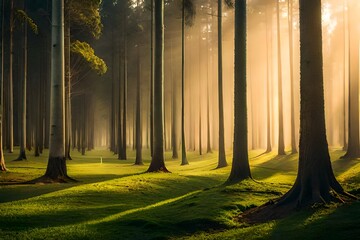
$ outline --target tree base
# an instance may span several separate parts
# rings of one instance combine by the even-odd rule
[[[342,190],[337,191],[333,190],[321,195],[320,193],[316,194],[319,191],[313,191],[313,196],[306,196],[302,195],[298,189],[299,188],[294,187],[282,197],[276,200],[271,200],[263,205],[247,211],[239,215],[238,219],[241,221],[253,224],[256,223],[262,223],[270,221],[284,218],[300,210],[305,209],[312,209],[316,206],[323,206],[332,202],[339,203],[344,203],[350,201],[357,200],[358,198]],[[340,195],[343,197],[342,199]]]
[[[216,167],[216,169],[223,168],[228,166],[227,162],[222,162],[218,163],[218,166]]]
[[[344,159],[355,159],[360,158],[360,153],[356,153],[348,152],[347,153],[339,158]]]
[[[78,181],[74,179],[67,176],[64,176],[56,178],[55,179],[45,175],[43,176],[30,181],[24,183],[27,184],[45,184],[62,183],[73,183],[78,182]]]
[[[17,159],[16,159],[12,161],[20,161],[27,160],[26,154],[25,151],[20,151],[20,153]]]
[[[147,173],[161,173],[159,172],[166,173],[172,173],[164,166],[159,168],[154,168],[150,167],[146,172]]]

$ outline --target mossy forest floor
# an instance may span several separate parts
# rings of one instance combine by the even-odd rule
[[[250,180],[230,186],[223,185],[229,174],[230,167],[215,169],[217,162],[217,153],[200,156],[196,153],[188,153],[189,166],[180,166],[180,160],[172,160],[168,152],[166,164],[171,173],[144,173],[147,169],[150,160],[148,151],[144,151],[144,166],[134,166],[134,153],[129,150],[129,160],[123,161],[117,160],[115,155],[106,150],[94,150],[83,156],[76,152],[72,152],[73,160],[68,162],[68,174],[80,182],[75,183],[40,185],[29,185],[15,184],[30,180],[40,176],[45,172],[47,160],[45,151],[44,157],[35,158],[31,152],[27,153],[29,160],[20,162],[10,161],[17,157],[18,149],[12,154],[6,154],[8,172],[0,174],[0,239],[178,239],[360,239],[360,202],[322,206],[296,213],[287,218],[262,224],[251,225],[237,222],[235,217],[246,209],[260,205],[283,194],[290,188],[296,177],[298,155],[276,156],[275,152],[259,156],[261,150],[250,152],[250,161],[253,176],[256,182]],[[346,160],[339,159],[344,152],[338,149],[331,149],[334,170],[338,179],[347,191],[359,196],[360,180],[360,159]],[[226,159],[231,163],[231,154]]]

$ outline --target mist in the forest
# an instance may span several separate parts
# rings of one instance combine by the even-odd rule
[[[277,21],[277,10],[275,1],[249,1],[247,23],[248,28],[247,39],[247,69],[248,125],[249,149],[267,148],[267,111],[270,111],[270,136],[272,149],[276,149],[278,144],[279,128],[279,68],[282,78],[283,123],[285,148],[289,149],[291,145],[291,97],[293,101],[296,146],[298,142],[300,102],[299,95],[300,66],[299,45],[299,11],[298,1],[292,1],[292,9],[288,8],[288,1],[279,2],[279,25]],[[218,148],[218,121],[217,18],[216,1],[197,1],[194,25],[186,27],[185,74],[185,124],[186,146],[189,151],[206,149],[208,137],[213,149]],[[330,146],[343,146],[347,131],[349,72],[349,32],[360,29],[349,28],[349,21],[357,22],[357,19],[348,19],[346,2],[351,7],[359,7],[357,1],[325,0],[323,4],[323,61],[327,138]],[[129,23],[127,34],[128,77],[127,122],[127,145],[132,147],[134,136],[137,77],[141,79],[141,101],[142,143],[144,147],[149,147],[150,105],[150,11],[134,0],[128,14],[139,14],[136,23]],[[122,99],[122,82],[124,68],[121,58],[123,53],[121,45],[123,34],[119,32],[114,40],[114,31],[121,31],[120,27],[114,29],[105,21],[111,21],[105,17],[103,36],[95,43],[98,54],[104,58],[109,67],[108,73],[96,80],[93,95],[96,99],[95,104],[95,145],[102,146],[109,146],[111,106],[111,92],[115,89]],[[166,149],[170,149],[174,128],[180,148],[181,80],[181,8],[175,4],[165,8],[164,108],[165,134]],[[223,26],[223,70],[225,137],[226,150],[232,148],[234,118],[233,114],[234,56],[233,10],[224,5]],[[293,83],[293,95],[291,95],[291,73],[290,48],[293,55],[292,75]],[[117,49],[113,50],[111,46],[112,41],[119,41]],[[280,42],[281,67],[278,66]],[[292,43],[290,39],[289,25],[292,29]],[[278,24],[280,28],[280,41],[278,39]],[[139,30],[134,30],[134,25],[140,26]],[[208,116],[210,127],[208,133]]]

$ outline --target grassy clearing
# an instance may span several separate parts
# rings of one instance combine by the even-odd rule
[[[252,151],[250,155],[253,175],[259,182],[248,181],[230,186],[222,185],[229,175],[230,167],[215,170],[217,159],[217,153],[200,156],[196,153],[188,153],[190,165],[180,167],[180,161],[170,159],[170,153],[166,153],[168,169],[173,172],[169,174],[144,173],[149,163],[149,154],[145,151],[145,166],[134,166],[134,153],[129,151],[129,161],[120,161],[106,150],[98,150],[81,157],[76,151],[72,153],[74,160],[68,162],[69,175],[77,179],[78,183],[44,185],[0,185],[0,239],[183,239],[322,239],[356,239],[360,233],[360,203],[341,205],[333,204],[324,208],[300,212],[283,220],[250,226],[235,221],[234,217],[246,209],[260,205],[286,192],[291,186],[296,177],[297,155],[278,157],[273,153],[260,156],[261,151]],[[10,162],[18,156],[14,154],[6,155],[9,172],[0,174],[0,183],[5,184],[25,181],[41,176],[46,170],[46,157],[35,158],[28,152],[30,160],[22,162]],[[338,160],[343,151],[336,149],[331,151],[334,171],[347,190],[357,194],[360,187],[360,160]],[[103,159],[102,165],[99,158]]]

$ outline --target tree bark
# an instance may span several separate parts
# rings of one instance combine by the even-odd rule
[[[187,165],[189,164],[187,159],[186,152],[185,131],[185,116],[184,118],[185,112],[185,0],[183,0],[182,3],[182,21],[181,25],[182,33],[181,41],[182,46],[181,50],[182,54],[181,59],[182,72],[181,87],[181,144],[182,158],[181,165]]]
[[[164,172],[168,172],[165,166],[164,155],[164,107],[163,109],[164,103],[163,95],[164,87],[164,24],[164,0],[155,0],[155,67],[154,71],[155,75],[154,82],[154,89],[153,110],[154,118],[153,155],[152,160],[149,167],[148,172],[156,172],[160,171]]]
[[[51,87],[50,136],[50,144],[48,164],[44,177],[49,179],[52,181],[58,181],[62,182],[70,179],[67,174],[67,170],[65,158],[64,137],[64,69],[64,0],[52,0],[52,40],[51,63]]]
[[[289,38],[289,49],[290,69],[290,83],[291,111],[291,150],[292,154],[298,153],[297,152],[296,142],[295,133],[295,116],[294,85],[294,73],[293,68],[294,70],[293,43],[293,25],[292,27],[293,21],[293,9],[292,0],[288,0],[288,18]]]
[[[234,75],[235,79],[234,84],[234,96],[235,100],[234,103],[234,134],[233,157],[231,172],[228,181],[231,182],[237,182],[251,177],[248,155],[247,123],[247,104],[246,81],[246,36],[247,32],[246,29],[247,24],[246,11],[246,0],[236,0],[235,4],[235,70]]]
[[[138,50],[138,70],[137,83],[136,104],[136,156],[135,165],[143,165],[142,154],[142,139],[141,114],[141,64],[140,49],[140,45],[137,46]]]
[[[278,150],[278,155],[285,155],[284,136],[283,112],[283,104],[282,83],[282,66],[281,45],[281,36],[280,21],[280,17],[279,0],[276,0],[277,4],[276,6],[277,8],[277,37],[278,57],[278,98],[279,110],[278,108],[279,114],[279,129]]]
[[[357,23],[349,20],[355,18],[358,13],[355,8],[348,8],[349,37],[349,54],[350,52],[349,61],[349,101],[348,134],[348,145],[346,154],[341,158],[360,158],[359,137],[359,33],[357,29]]]
[[[7,110],[8,118],[8,150],[11,154],[13,151],[13,144],[14,140],[13,133],[14,132],[13,127],[13,72],[14,46],[13,40],[14,30],[14,0],[10,0],[10,29],[9,50],[10,54],[9,61],[9,71],[8,88],[9,92],[8,93],[8,112]]]
[[[3,152],[3,136],[2,132],[3,128],[3,117],[4,89],[4,45],[5,29],[4,31],[5,23],[5,15],[4,17],[5,11],[5,1],[3,0],[1,2],[1,19],[0,17],[2,29],[1,34],[1,71],[0,78],[1,76],[0,83],[0,171],[7,171],[5,160]]]
[[[218,0],[218,90],[219,112],[219,148],[218,163],[217,168],[221,168],[227,166],[225,151],[224,129],[224,119],[223,98],[223,91],[222,70],[222,0]]]

